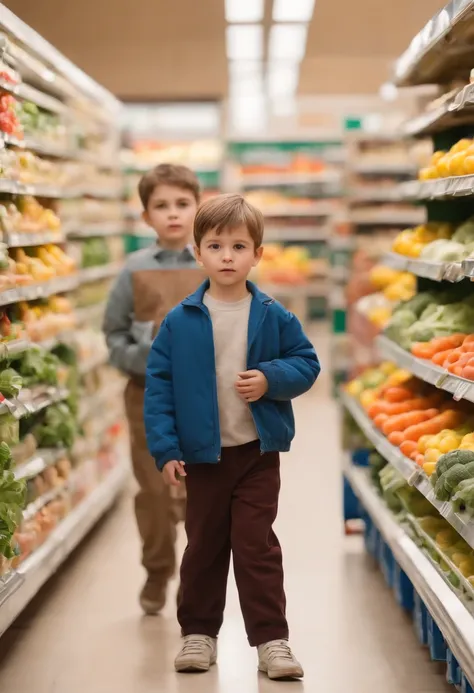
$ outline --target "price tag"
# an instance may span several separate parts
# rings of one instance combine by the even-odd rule
[[[455,390],[453,394],[453,400],[458,401],[465,398],[467,394],[473,387],[473,383],[463,380],[457,385]]]

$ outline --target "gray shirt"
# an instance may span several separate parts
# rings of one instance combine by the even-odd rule
[[[195,264],[195,260],[192,247],[188,246],[182,251],[165,250],[154,244],[150,247],[136,252],[128,257],[125,266],[117,277],[108,300],[104,318],[103,327],[109,352],[110,362],[117,368],[128,375],[144,376],[148,355],[153,339],[154,324],[150,323],[136,322],[134,312],[134,302],[132,276],[137,271],[188,267]]]

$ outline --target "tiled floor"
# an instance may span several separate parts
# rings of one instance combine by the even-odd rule
[[[454,693],[417,643],[411,624],[396,605],[379,572],[372,569],[357,537],[346,538],[342,535],[337,410],[329,395],[329,375],[323,375],[314,391],[296,402],[298,433],[292,452],[283,458],[283,485],[277,530],[284,548],[289,613],[293,647],[307,670],[304,684],[272,683],[257,674],[255,652],[247,646],[234,585],[230,591],[225,626],[221,635],[219,665],[207,675],[175,675],[172,664],[180,640],[174,614],[175,584],[162,617],[142,618],[135,599],[143,577],[138,560],[138,544],[132,515],[131,498],[129,494],[99,527],[0,642],[0,692],[7,693],[263,693],[277,689],[332,693],[370,693]],[[326,363],[327,343],[325,335],[315,340]]]

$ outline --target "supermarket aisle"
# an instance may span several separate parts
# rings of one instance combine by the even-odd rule
[[[0,643],[0,690],[4,693],[131,693],[177,693],[252,693],[296,688],[327,693],[365,693],[383,689],[387,693],[440,693],[452,690],[418,645],[409,621],[401,614],[379,572],[372,570],[362,550],[359,538],[344,538],[341,532],[340,484],[336,407],[329,397],[329,377],[326,373],[315,390],[297,402],[298,437],[292,452],[283,458],[283,487],[278,531],[285,551],[288,601],[293,644],[306,669],[305,684],[272,683],[257,675],[255,653],[247,647],[234,585],[230,587],[226,624],[221,636],[219,665],[208,675],[176,676],[171,665],[180,641],[174,616],[174,587],[163,617],[141,618],[136,598],[143,574],[137,564],[137,542],[131,509],[130,494],[101,526]],[[318,329],[315,338],[323,363],[327,363],[327,337]]]

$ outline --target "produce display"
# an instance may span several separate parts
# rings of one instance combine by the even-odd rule
[[[401,255],[434,262],[457,262],[472,256],[474,252],[474,219],[469,219],[455,229],[453,224],[432,222],[401,232],[393,243],[392,250]]]
[[[15,21],[3,38],[0,66],[0,636],[50,575],[111,504],[126,480],[126,437],[122,401],[123,379],[107,365],[107,352],[102,334],[94,326],[108,294],[113,275],[123,258],[123,218],[119,156],[119,103],[90,79],[86,90],[66,61],[59,67],[40,63],[44,44],[33,31],[25,33],[34,43],[30,54],[23,35],[15,40]],[[42,78],[46,67],[53,75],[52,86]],[[107,271],[91,272],[105,264]]]
[[[469,335],[474,324],[474,295],[470,294],[467,298],[462,295],[463,288],[457,293],[457,286],[447,291],[420,292],[411,299],[397,305],[389,322],[384,331],[385,335],[405,349],[410,351],[417,342],[430,342],[433,338],[449,337],[458,333]]]
[[[289,246],[285,247],[275,244],[265,244],[264,253],[261,261],[257,267],[256,277],[259,282],[265,283],[288,284],[303,284],[309,280],[313,273],[312,263],[309,254],[304,248]]]
[[[428,166],[420,169],[419,176],[419,180],[425,180],[455,176],[460,176],[474,173],[474,140],[470,138],[462,138],[453,144],[449,151],[439,150],[435,151]]]

